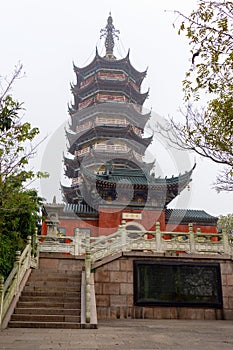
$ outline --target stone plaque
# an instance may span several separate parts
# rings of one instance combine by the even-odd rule
[[[221,284],[220,265],[217,263],[211,263],[165,262],[141,261],[134,261],[134,301],[135,305],[153,305],[176,306],[200,306],[220,308],[222,307],[222,291]]]
[[[122,219],[133,219],[142,220],[142,214],[140,213],[133,213],[123,212],[122,215]]]

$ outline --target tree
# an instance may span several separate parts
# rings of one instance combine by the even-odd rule
[[[37,145],[33,147],[32,142],[39,132],[38,128],[32,128],[29,122],[24,122],[20,116],[22,109],[22,104],[14,100],[10,94],[10,90],[14,82],[20,75],[23,66],[18,66],[15,71],[12,78],[6,85],[0,96],[0,273],[6,277],[12,268],[15,258],[15,252],[24,248],[28,235],[32,236],[35,232],[39,219],[39,213],[42,200],[38,195],[36,190],[26,188],[27,182],[44,175],[39,172],[37,173],[27,169],[28,162],[35,152]]]
[[[233,127],[233,5],[232,1],[215,1],[199,0],[197,9],[187,16],[179,11],[175,11],[181,19],[178,34],[185,33],[189,41],[191,56],[191,64],[183,82],[185,110],[180,110],[184,119],[184,123],[177,123],[171,117],[169,125],[161,126],[160,130],[172,143],[181,148],[194,151],[200,155],[208,158],[217,163],[224,165],[223,171],[218,175],[215,186],[217,190],[222,191],[222,190],[233,191],[233,137],[232,133]],[[204,102],[204,106],[200,107]]]
[[[218,222],[218,228],[219,230],[223,230],[224,229],[232,238],[233,236],[233,214],[229,214],[225,216],[220,216]]]

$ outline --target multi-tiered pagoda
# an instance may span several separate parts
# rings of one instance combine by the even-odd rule
[[[114,27],[111,15],[109,15],[106,27],[101,32],[105,40],[106,53],[102,58],[97,51],[93,60],[89,65],[82,68],[74,67],[77,82],[72,86],[73,102],[69,109],[71,119],[70,128],[67,132],[69,157],[65,157],[65,175],[71,179],[71,187],[62,186],[67,210],[71,208],[78,215],[94,216],[98,221],[97,225],[114,230],[123,218],[140,219],[140,223],[148,229],[155,225],[156,220],[164,215],[164,208],[189,184],[192,170],[180,176],[169,178],[157,178],[152,171],[154,163],[144,163],[143,157],[147,148],[152,141],[152,137],[144,137],[143,130],[151,114],[142,114],[142,107],[145,100],[148,96],[148,92],[141,93],[141,85],[146,75],[146,71],[140,72],[133,67],[130,61],[129,52],[124,59],[117,59],[114,54],[114,41],[119,33]]]

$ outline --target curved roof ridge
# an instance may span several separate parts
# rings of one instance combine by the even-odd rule
[[[108,58],[100,56],[97,50],[95,56],[93,59],[89,64],[83,67],[80,67],[76,66],[73,62],[73,68],[75,72],[80,73],[84,73],[84,72],[89,70],[93,67],[94,67],[96,62],[107,62],[107,63],[111,62],[112,66],[121,64],[126,64],[130,70],[131,73],[141,79],[139,79],[140,81],[141,82],[144,77],[145,77],[147,73],[148,67],[144,71],[140,71],[135,68],[134,67],[131,62],[129,56],[129,50],[125,57],[120,59],[109,60]]]

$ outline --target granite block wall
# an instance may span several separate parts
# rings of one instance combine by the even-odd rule
[[[136,252],[134,256],[125,254],[115,259],[109,259],[101,264],[97,264],[95,270],[95,282],[96,302],[98,319],[129,318],[167,319],[188,319],[209,320],[222,319],[233,320],[233,262],[230,258],[206,257],[201,259],[200,257],[186,257],[185,261],[194,262],[220,262],[222,286],[223,304],[223,309],[204,307],[177,307],[155,306],[138,306],[134,305],[133,288],[133,261],[142,259],[159,261],[169,259],[166,257],[138,256]],[[169,257],[177,261],[184,261],[184,258],[178,257]]]

